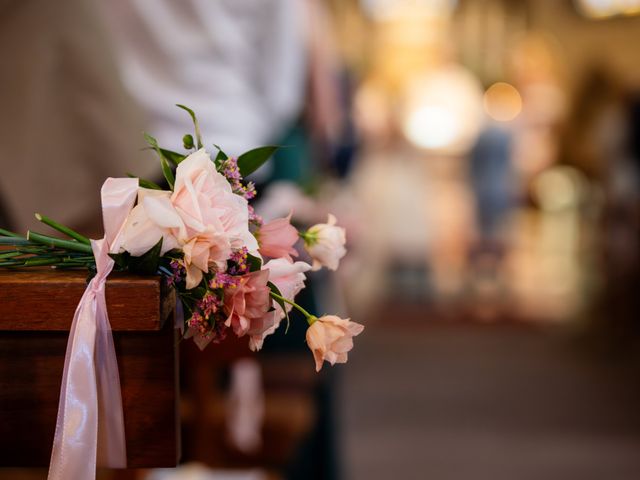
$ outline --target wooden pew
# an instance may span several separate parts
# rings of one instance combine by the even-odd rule
[[[50,460],[68,333],[76,307],[86,287],[87,271],[34,270],[0,271],[0,467],[30,467],[47,466]],[[123,400],[128,466],[132,468],[175,466],[179,460],[180,448],[178,413],[178,337],[173,325],[173,310],[175,302],[173,291],[164,288],[160,277],[142,277],[113,273],[107,281],[106,299],[117,355]]]

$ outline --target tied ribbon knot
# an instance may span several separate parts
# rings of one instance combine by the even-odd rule
[[[90,281],[76,309],[71,327],[66,351],[59,405],[48,480],[84,480],[95,479],[96,467],[126,468],[126,451],[122,401],[118,368],[114,344],[106,307],[105,288],[106,280],[115,265],[108,253],[119,250],[121,232],[135,201],[138,187],[138,180],[127,178],[109,178],[104,183],[101,192],[103,219],[105,234],[103,239],[90,241],[96,263],[97,274]]]

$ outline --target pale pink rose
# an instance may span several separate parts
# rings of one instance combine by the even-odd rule
[[[331,270],[337,270],[340,260],[346,253],[345,245],[346,241],[346,236],[344,228],[336,226],[336,218],[330,213],[326,224],[317,224],[308,229],[305,238],[305,248],[313,260],[312,270],[318,270],[324,266]]]
[[[269,260],[262,268],[269,272],[268,280],[276,285],[282,296],[289,300],[293,301],[295,297],[304,287],[304,282],[306,278],[303,272],[310,270],[311,266],[303,262],[299,262],[291,263],[283,258]],[[252,328],[253,332],[249,331],[250,339],[250,348],[255,351],[261,348],[266,337],[276,331],[285,315],[280,305],[273,301],[272,304],[275,310],[267,313],[263,318],[252,324]],[[285,303],[286,311],[289,312],[293,306]]]
[[[196,287],[201,281],[204,273],[209,270],[209,266],[212,262],[216,262],[220,268],[225,268],[224,260],[219,260],[218,254],[222,255],[229,251],[230,253],[229,244],[227,238],[221,235],[217,235],[211,232],[203,232],[201,235],[194,237],[187,243],[181,246],[184,255],[182,261],[186,270],[186,288],[189,289]]]
[[[293,246],[298,240],[298,230],[290,224],[291,214],[288,217],[275,219],[263,225],[258,232],[259,246],[259,252],[264,256],[272,258],[285,258],[292,262],[292,256],[298,256],[298,253]]]
[[[333,365],[336,363],[347,363],[347,353],[353,348],[353,337],[361,333],[365,329],[363,325],[353,322],[348,319],[342,319],[333,315],[326,315],[317,319],[307,330],[306,337],[307,343],[314,356],[316,367],[316,371],[320,371],[324,360]]]
[[[202,275],[212,264],[222,268],[234,249],[239,249],[246,246],[250,252],[257,253],[258,245],[256,240],[249,230],[248,221],[248,205],[247,200],[238,195],[234,194],[227,179],[217,171],[208,154],[203,148],[190,155],[178,165],[176,179],[171,201],[182,221],[185,227],[178,232],[178,241],[185,252],[185,265],[187,272],[187,288],[193,288],[200,282]]]
[[[163,240],[161,254],[179,246],[178,241],[176,237],[179,231],[184,228],[183,222],[173,207],[170,200],[171,192],[138,188],[138,203],[131,211],[122,229],[118,245],[113,247],[118,251],[126,251],[135,256],[139,256],[145,253],[154,246],[162,238]]]
[[[271,306],[270,290],[267,284],[269,274],[268,270],[260,270],[238,277],[239,283],[234,287],[225,288],[224,295],[224,308],[227,315],[226,325],[232,327],[237,336],[241,337],[251,332],[251,335],[258,335],[271,326],[270,320],[264,318]]]
[[[275,310],[266,312],[262,317],[252,320],[251,325],[247,333],[249,336],[249,347],[251,351],[257,351],[262,348],[265,338],[276,330],[279,323],[277,312]]]
[[[311,270],[311,266],[304,262],[299,262],[291,263],[282,258],[277,258],[269,261],[261,268],[269,270],[269,281],[273,283],[284,297],[293,302],[295,296],[305,287],[304,283],[306,279],[304,272]],[[278,310],[280,318],[283,318],[285,315],[280,306],[276,304],[275,307]],[[289,312],[293,306],[286,304],[286,311]]]

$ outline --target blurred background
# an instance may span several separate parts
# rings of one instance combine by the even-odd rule
[[[332,311],[366,325],[347,363],[314,374],[312,358],[304,343],[304,322],[295,318],[287,336],[281,328],[258,355],[250,355],[243,339],[197,351],[189,342],[181,345],[182,466],[176,470],[100,471],[102,479],[452,479],[640,479],[640,319],[638,301],[640,196],[640,1],[629,0],[117,0],[99,3],[88,0],[0,0],[0,99],[0,224],[22,231],[33,225],[32,214],[47,205],[47,215],[100,236],[99,187],[106,176],[129,173],[160,180],[158,165],[143,149],[142,130],[152,133],[164,147],[177,149],[191,122],[174,104],[186,104],[197,112],[207,146],[219,145],[231,155],[265,143],[284,146],[254,177],[260,192],[257,209],[266,219],[289,214],[301,226],[323,221],[331,211],[347,230],[349,252],[337,273],[311,274],[302,301],[320,313]],[[0,478],[43,478],[46,472],[0,469]]]

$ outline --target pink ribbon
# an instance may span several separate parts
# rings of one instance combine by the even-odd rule
[[[105,237],[100,240],[92,240],[91,244],[96,263],[97,273],[88,285],[76,309],[67,345],[58,412],[48,480],[87,480],[96,477],[96,466],[116,468],[126,468],[126,450],[122,402],[118,368],[112,334],[106,308],[105,289],[106,278],[113,269],[114,262],[108,255],[111,248],[117,244],[119,235],[134,204],[138,187],[138,179],[110,178],[104,182],[101,192]]]

